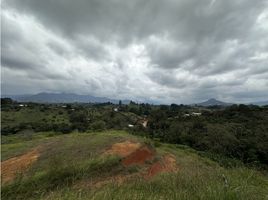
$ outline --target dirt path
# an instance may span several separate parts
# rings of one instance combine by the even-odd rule
[[[4,184],[10,182],[15,179],[17,175],[22,173],[26,171],[38,158],[40,155],[39,149],[37,148],[34,149],[20,156],[14,157],[9,159],[2,162],[1,163],[1,172],[2,184]]]

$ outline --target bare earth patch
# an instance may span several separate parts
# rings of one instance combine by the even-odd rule
[[[153,164],[148,168],[147,173],[145,176],[145,178],[150,178],[160,173],[167,172],[175,172],[179,169],[178,168],[176,164],[176,161],[175,156],[171,154],[167,154],[159,161]]]
[[[135,151],[139,148],[140,148],[141,144],[139,143],[137,143],[129,141],[124,141],[126,142],[117,143],[113,144],[111,148],[112,149],[110,149],[104,153],[107,154],[113,154],[118,155],[124,157],[128,156],[129,155]]]
[[[145,161],[150,160],[154,157],[155,153],[154,151],[146,146],[144,146],[138,149],[134,152],[132,153],[128,156],[123,159],[122,163],[124,166],[128,166],[137,164],[141,165],[145,163]]]
[[[2,183],[4,184],[10,182],[15,179],[16,175],[24,172],[37,160],[40,155],[38,148],[36,148],[24,154],[23,155],[11,158],[2,162],[1,163],[1,173]]]
[[[128,167],[134,165],[139,165],[142,169],[138,172],[130,174],[120,174],[114,175],[99,179],[92,179],[82,180],[73,186],[78,189],[83,188],[99,188],[105,185],[110,184],[116,184],[120,185],[129,180],[137,178],[143,178],[147,180],[156,175],[165,172],[176,172],[178,169],[175,156],[172,154],[167,154],[161,157],[159,161],[152,163],[150,162],[146,163],[146,161],[153,161],[157,155],[155,150],[150,147],[142,144],[129,141],[124,141],[126,142],[114,143],[110,149],[104,152],[104,154],[109,155],[118,155],[123,157],[122,162],[121,162],[123,166]]]

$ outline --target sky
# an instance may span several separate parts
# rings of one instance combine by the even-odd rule
[[[3,0],[1,6],[1,94],[33,94],[41,92],[61,92],[82,94],[119,99],[130,99],[138,101],[156,101],[162,103],[190,103],[202,101],[211,98],[215,98],[228,102],[251,102],[268,100],[268,0],[94,0]]]

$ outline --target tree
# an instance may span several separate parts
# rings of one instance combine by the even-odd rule
[[[98,121],[97,121],[91,124],[91,128],[94,130],[104,130],[106,125],[106,123],[104,121],[100,120]]]
[[[1,98],[1,105],[6,105],[14,103],[12,102],[14,101],[10,98]]]
[[[85,113],[81,112],[73,112],[75,113],[71,113],[70,118],[70,122],[73,123],[79,122],[80,123],[86,123],[87,121],[87,115]]]

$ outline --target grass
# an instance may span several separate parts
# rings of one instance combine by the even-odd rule
[[[50,109],[44,110],[41,112],[39,108],[33,108],[25,107],[18,110],[1,111],[1,125],[3,128],[7,126],[12,127],[17,126],[21,124],[32,123],[37,123],[35,122],[41,123],[58,124],[62,123],[67,124],[70,124],[68,114],[66,110],[62,108],[54,109]],[[61,112],[61,114],[58,113]]]
[[[124,185],[119,187],[115,185],[111,185],[91,195],[91,199],[205,199],[203,200],[214,199],[265,199],[265,189],[260,190],[259,186],[254,186],[254,184],[266,184],[264,183],[259,183],[259,180],[251,176],[251,172],[238,170],[236,171],[237,175],[232,177],[230,175],[230,183],[226,184],[224,179],[219,174],[226,171],[208,171],[196,169],[194,172],[189,169],[184,169],[184,171],[174,175],[170,175],[166,174],[159,176],[148,182],[141,180]],[[243,180],[235,181],[238,174],[243,177]],[[252,187],[245,186],[250,184]],[[245,184],[244,177],[247,182]]]
[[[55,141],[57,137],[51,137],[52,133],[53,135],[57,135],[51,132],[41,133],[35,133],[30,135],[20,134],[9,135],[7,136],[2,135],[1,138],[1,160],[6,160],[9,158],[17,156],[22,154],[26,152],[32,148],[42,144],[44,145],[50,141]]]
[[[2,188],[2,197],[6,199],[29,199],[34,197],[38,197],[43,194],[52,191],[56,188],[65,187],[71,186],[74,182],[83,178],[88,178],[96,177],[109,173],[112,169],[113,171],[118,168],[120,162],[118,157],[112,157],[97,159],[90,159],[83,163],[73,163],[66,166],[62,164],[61,157],[60,160],[57,156],[57,158],[53,158],[50,162],[50,167],[47,171],[36,173],[30,178],[22,179],[24,178],[19,178],[13,183]]]
[[[146,139],[141,138],[130,135],[123,131],[105,131],[104,132],[76,133],[49,137],[50,133],[44,133],[35,136],[30,140],[25,140],[17,136],[6,136],[14,138],[6,138],[7,143],[2,145],[5,150],[6,158],[18,151],[22,151],[20,145],[27,144],[26,149],[38,144],[47,144],[39,159],[24,176],[20,176],[16,181],[8,185],[2,186],[2,199],[9,199],[94,199],[98,200],[109,199],[142,199],[146,200],[155,199],[197,199],[202,200],[219,199],[241,199],[245,200],[258,199],[268,199],[268,180],[267,175],[252,169],[249,169],[243,166],[228,168],[221,167],[218,163],[200,155],[190,148],[183,146],[158,143],[156,149],[159,154],[172,153],[176,158],[179,169],[178,173],[170,174],[163,174],[156,176],[149,180],[145,180],[142,178],[134,178],[122,184],[112,182],[99,188],[89,187],[74,187],[81,181],[92,181],[120,174],[136,173],[140,167],[126,168],[120,164],[120,158],[114,157],[100,156],[111,144],[129,139],[154,144]]]

